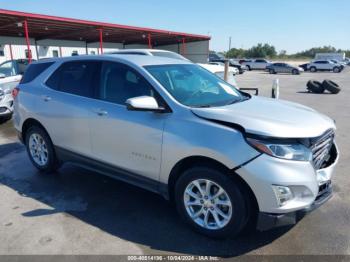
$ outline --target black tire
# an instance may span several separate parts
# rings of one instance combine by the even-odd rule
[[[248,71],[251,71],[251,67],[248,65],[246,66]]]
[[[313,66],[314,67],[310,67],[310,72],[317,72],[317,68]]]
[[[341,90],[341,89],[338,84],[337,84],[334,82],[330,80],[324,80],[322,84],[323,88],[328,91],[332,93],[333,94],[338,94]]]
[[[175,201],[177,209],[181,217],[187,224],[191,225],[194,230],[204,235],[214,238],[224,238],[237,236],[245,226],[249,220],[248,216],[249,212],[249,207],[247,207],[247,201],[244,197],[244,195],[235,181],[223,172],[209,167],[195,167],[190,169],[189,169],[182,174],[176,183],[175,188]],[[212,181],[224,189],[229,197],[232,205],[232,215],[225,226],[219,229],[208,229],[199,225],[191,218],[186,209],[184,202],[184,193],[188,185],[193,181],[199,179],[206,179]]]
[[[38,126],[31,126],[27,131],[25,137],[25,143],[28,155],[32,163],[40,172],[45,173],[51,173],[55,171],[59,168],[60,165],[55,153],[53,145],[49,136],[46,132],[45,130]],[[47,160],[45,164],[41,165],[36,162],[33,157],[30,151],[30,147],[29,143],[30,137],[34,134],[36,134],[40,136],[44,142],[47,150]]]
[[[309,92],[316,93],[320,94],[324,92],[325,90],[324,86],[320,82],[313,80],[311,80],[307,82],[307,89]]]
[[[337,67],[334,67],[333,70],[334,73],[340,73],[341,72],[341,68]]]
[[[292,72],[293,75],[298,75],[299,73],[300,72],[296,69],[293,69]]]
[[[275,71],[273,69],[269,69],[269,73],[271,74],[275,74]]]
[[[0,124],[3,124],[9,121],[10,119],[11,121],[12,115],[11,113],[10,115],[4,116],[0,116]]]

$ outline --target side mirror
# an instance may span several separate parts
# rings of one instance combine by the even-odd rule
[[[5,74],[1,73],[0,74],[0,78],[5,78],[7,76]]]
[[[148,111],[159,112],[163,112],[166,110],[162,107],[159,107],[159,106],[155,98],[150,96],[139,96],[141,97],[137,97],[131,98],[126,101],[127,109],[131,111]]]

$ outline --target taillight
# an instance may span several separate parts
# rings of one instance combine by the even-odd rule
[[[12,90],[12,96],[14,100],[18,95],[20,90],[18,87],[17,87]]]

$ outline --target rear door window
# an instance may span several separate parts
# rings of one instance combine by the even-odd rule
[[[20,83],[23,84],[28,83],[32,81],[44,71],[54,63],[55,62],[47,62],[49,63],[44,63],[32,64],[29,66],[28,67],[26,71],[25,68],[27,66],[23,63],[18,65],[20,69],[19,69],[22,73],[25,71],[23,78],[22,78]]]
[[[47,81],[46,85],[53,89],[63,92],[86,97],[95,97],[95,90],[98,89],[100,73],[101,66],[101,62],[97,61],[75,61],[71,62],[67,62],[61,65],[51,76]]]

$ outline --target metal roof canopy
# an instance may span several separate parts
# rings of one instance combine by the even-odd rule
[[[29,37],[37,40],[52,39],[84,41],[88,43],[96,42],[100,42],[102,37],[104,42],[131,44],[144,44],[150,46],[148,47],[188,42],[192,42],[210,40],[210,36],[199,35],[140,27],[130,26],[101,22],[90,21],[77,19],[37,14],[29,13],[0,9],[0,36],[25,37],[25,20],[27,25]]]

